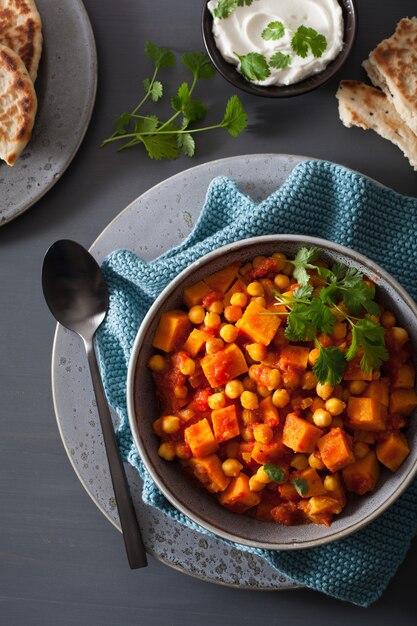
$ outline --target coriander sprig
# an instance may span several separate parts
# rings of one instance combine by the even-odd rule
[[[213,12],[214,16],[220,19],[223,19],[228,17],[239,7],[252,5],[253,0],[219,0],[218,3]]]
[[[247,125],[247,116],[238,97],[233,95],[227,103],[222,120],[216,124],[190,129],[189,124],[203,120],[207,111],[206,105],[200,100],[192,98],[197,82],[201,79],[209,79],[214,76],[215,70],[208,56],[202,52],[190,52],[182,55],[182,63],[193,75],[192,83],[183,82],[171,100],[171,106],[174,112],[167,120],[163,121],[156,114],[140,115],[140,110],[149,98],[155,103],[162,98],[164,91],[163,83],[157,79],[158,71],[164,67],[174,67],[176,58],[172,52],[149,41],[145,45],[145,52],[155,65],[151,78],[146,78],[142,83],[145,94],[139,103],[131,113],[124,113],[115,120],[116,129],[114,133],[102,142],[102,146],[115,141],[123,141],[119,151],[141,144],[145,147],[149,157],[153,159],[176,159],[182,153],[191,157],[195,152],[195,141],[193,135],[205,131],[224,128],[234,137],[240,134]]]
[[[288,311],[276,313],[288,316],[285,334],[288,339],[294,341],[314,341],[319,351],[319,357],[312,369],[321,383],[328,381],[333,385],[337,384],[343,377],[348,362],[360,355],[360,368],[368,374],[380,367],[389,356],[384,341],[384,328],[370,316],[380,314],[380,308],[374,300],[375,288],[364,281],[364,275],[356,269],[340,263],[334,264],[331,269],[321,267],[313,263],[319,255],[321,249],[302,247],[292,262],[294,269],[293,274],[299,285],[291,295],[276,293],[277,304],[284,305]],[[316,335],[320,333],[331,334],[337,321],[337,316],[349,323],[351,334],[351,343],[345,351],[338,347],[326,348],[320,345]],[[316,272],[322,282],[319,292],[315,295],[308,270]]]

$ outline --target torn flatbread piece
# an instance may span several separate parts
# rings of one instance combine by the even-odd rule
[[[366,130],[371,129],[398,146],[409,160],[412,167],[417,171],[417,135],[412,131],[398,114],[395,108],[386,95],[378,89],[355,80],[345,80],[341,82],[336,96],[339,102],[339,117],[346,127],[357,126]]]
[[[382,41],[370,54],[368,59],[362,63],[370,79],[375,86],[380,88],[388,97],[405,123],[417,134],[417,17],[401,19],[397,25],[395,33],[389,38]]]
[[[0,44],[7,46],[15,52],[23,61],[33,82],[36,80],[43,44],[41,19],[34,0],[0,0]]]
[[[6,46],[0,45],[0,156],[10,167],[14,164],[30,139],[37,110],[37,99],[33,84],[25,65],[18,55]]]

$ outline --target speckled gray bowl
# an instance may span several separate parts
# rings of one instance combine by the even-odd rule
[[[182,307],[182,293],[184,288],[237,260],[241,261],[248,260],[258,255],[269,255],[278,250],[293,256],[301,245],[319,246],[328,259],[355,267],[378,282],[377,300],[383,305],[394,312],[400,324],[407,328],[414,348],[417,353],[417,305],[402,287],[383,269],[365,257],[339,245],[321,239],[291,235],[271,235],[244,240],[221,248],[199,259],[175,278],[159,296],[149,311],[138,332],[130,360],[127,387],[127,399],[130,425],[135,443],[147,468],[158,487],[175,507],[206,529],[221,537],[243,544],[261,548],[287,550],[311,547],[334,541],[355,532],[373,520],[395,501],[417,473],[417,420],[415,415],[411,418],[408,434],[411,452],[397,472],[383,471],[375,492],[364,497],[351,496],[341,516],[335,520],[329,528],[321,525],[306,525],[287,527],[234,514],[221,507],[213,496],[185,478],[175,464],[164,461],[157,455],[158,441],[152,429],[152,422],[159,414],[151,375],[146,365],[149,356],[154,352],[151,343],[161,312]]]

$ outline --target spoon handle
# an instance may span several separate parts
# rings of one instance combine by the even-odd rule
[[[132,500],[125,472],[119,450],[107,401],[105,395],[97,360],[92,341],[84,340],[85,344],[101,425],[115,497],[129,564],[132,569],[140,568],[147,566],[147,558],[142,538]]]

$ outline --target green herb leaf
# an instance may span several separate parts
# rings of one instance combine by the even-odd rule
[[[196,52],[184,53],[182,56],[182,61],[186,68],[190,70],[193,75],[195,80],[202,79],[210,79],[214,76],[216,71],[210,59],[206,53],[198,51],[200,52]]]
[[[139,118],[135,120],[135,131],[137,134],[146,133],[152,133],[156,131],[160,122],[160,121],[157,117],[152,115],[153,116],[148,116]]]
[[[325,37],[312,28],[305,27],[304,25],[301,25],[294,34],[291,41],[291,46],[295,53],[303,58],[307,57],[310,48],[314,57],[321,57],[327,46],[327,41]]]
[[[259,53],[252,52],[242,56],[234,53],[238,58],[240,62],[240,70],[243,76],[250,81],[258,80],[259,81],[265,80],[270,74],[270,70],[265,56]]]
[[[158,133],[157,128],[155,134],[148,135],[140,134],[139,136],[147,151],[150,158],[155,160],[170,159],[176,159],[179,155],[179,151],[177,137],[178,127],[173,124],[166,125],[167,134]],[[153,130],[146,131],[142,129],[142,132],[153,132]]]
[[[301,285],[306,285],[309,280],[309,276],[306,270],[315,268],[315,266],[311,264],[311,261],[315,260],[320,253],[320,249],[316,247],[307,248],[302,246],[298,251],[292,263],[294,266],[293,276],[296,278],[297,282]]]
[[[309,318],[316,328],[322,332],[330,335],[333,331],[334,326],[337,321],[331,310],[326,306],[323,303],[319,298],[313,298],[309,306]]]
[[[177,94],[171,98],[171,103],[173,107],[176,111],[183,111],[185,105],[189,102],[190,98],[190,92],[188,84],[185,82],[183,82],[178,89]]]
[[[265,463],[263,467],[264,471],[271,480],[271,481],[276,482],[281,484],[286,481],[286,472],[282,468],[275,464],[271,463]]]
[[[178,147],[184,155],[191,157],[195,154],[195,143],[194,139],[191,134],[187,133],[183,134],[177,134]]]
[[[173,67],[176,61],[173,53],[169,50],[165,48],[160,47],[153,43],[153,42],[149,40],[145,42],[145,52],[150,59],[155,63],[156,68],[167,67]]]
[[[183,112],[185,120],[187,120],[187,124],[190,122],[198,121],[204,119],[207,111],[207,108],[205,104],[199,100],[191,99],[184,107]]]
[[[333,386],[339,383],[342,379],[347,366],[345,355],[339,348],[335,347],[324,348],[323,346],[320,346],[319,351],[319,357],[314,366],[313,365],[313,370],[318,380],[322,384],[328,381]]]
[[[315,339],[317,332],[317,328],[312,322],[310,316],[310,305],[302,303],[295,303],[292,307],[289,315],[287,319],[287,325],[285,331],[285,336],[292,341],[303,341]]]
[[[269,65],[274,68],[279,69],[284,69],[288,68],[291,64],[292,59],[290,54],[285,54],[281,52],[277,52],[270,58]]]
[[[348,310],[353,313],[356,314],[360,313],[362,307],[369,313],[373,315],[378,315],[380,311],[379,306],[374,302],[375,288],[370,286],[362,280],[358,284],[353,287],[348,288],[343,295],[343,301]]]
[[[277,40],[283,37],[285,33],[285,28],[283,23],[279,21],[274,21],[269,23],[265,29],[263,30],[261,35],[264,40]]]
[[[306,496],[308,493],[309,489],[307,481],[303,478],[296,477],[291,479],[291,482],[295,488],[298,494],[302,497]]]
[[[233,95],[227,103],[225,113],[221,124],[233,137],[237,136],[246,128],[248,119],[241,102],[237,96]]]
[[[312,285],[302,285],[297,288],[293,293],[293,298],[296,299],[308,299],[312,296],[313,290],[313,289]]]
[[[383,327],[379,324],[373,321],[368,316],[356,322],[352,327],[352,342],[346,354],[348,360],[353,359],[362,349],[363,355],[360,362],[361,369],[366,373],[371,373],[374,369],[378,369],[389,357],[388,351],[385,346],[385,335]]]
[[[126,129],[131,119],[131,114],[129,113],[123,113],[115,120],[116,132],[118,134],[122,134],[126,132]]]
[[[213,12],[214,17],[216,17],[220,19],[224,19],[230,16],[234,12],[238,5],[238,0],[219,0],[219,1]]]

